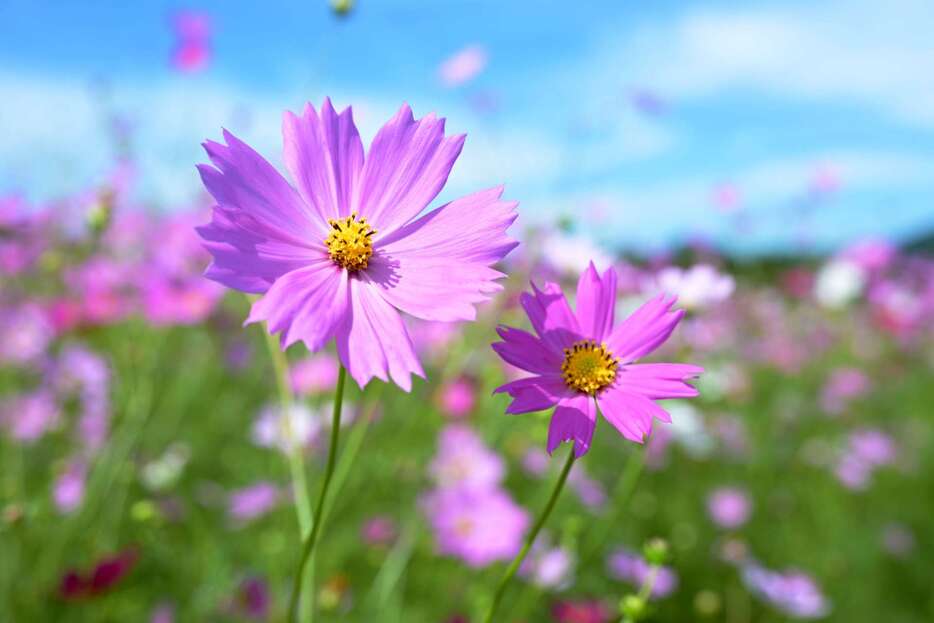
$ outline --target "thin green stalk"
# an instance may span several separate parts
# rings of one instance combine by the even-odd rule
[[[547,503],[527,536],[524,544],[520,551],[506,570],[498,586],[484,620],[485,623],[491,623],[496,610],[503,596],[509,582],[515,574],[533,545],[538,534],[546,522],[552,511],[563,488],[575,459],[574,447],[572,443],[569,452],[568,457]]]
[[[294,581],[289,607],[287,620],[291,623],[296,621],[296,614],[302,592],[303,584],[302,580],[307,563],[313,552],[322,528],[323,513],[329,487],[334,470],[339,436],[341,413],[346,375],[346,370],[342,364],[340,367],[335,395],[329,448],[326,466],[321,489],[315,508],[311,532],[305,540],[299,565]]]
[[[288,448],[288,457],[293,493],[301,538],[305,539],[311,528],[310,502],[303,453],[303,445],[300,440],[295,439],[292,423],[291,411],[293,399],[288,377],[288,362],[284,352],[280,348],[274,335],[263,329],[265,340],[273,366],[275,374],[280,405],[280,414],[283,430]]]

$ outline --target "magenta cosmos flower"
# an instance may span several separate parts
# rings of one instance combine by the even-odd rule
[[[214,259],[206,276],[243,292],[265,294],[253,306],[246,323],[267,321],[270,332],[280,332],[283,348],[301,339],[314,352],[335,338],[339,358],[361,387],[374,377],[393,381],[406,391],[411,388],[410,374],[424,375],[399,311],[427,320],[448,322],[475,319],[474,306],[501,288],[495,281],[504,275],[490,267],[518,244],[504,233],[516,217],[516,202],[501,201],[502,187],[476,192],[418,217],[441,190],[462,147],[464,135],[445,137],[443,121],[432,114],[415,121],[407,104],[379,130],[366,156],[349,108],[338,114],[326,98],[319,114],[309,103],[300,117],[286,111],[283,122],[284,161],[297,187],[293,188],[274,167],[244,143],[224,130],[226,145],[210,141],[203,144],[213,165],[199,165],[202,181],[217,203],[211,223],[198,229]]]
[[[589,449],[596,422],[596,408],[625,438],[641,443],[650,431],[653,418],[670,423],[669,414],[653,401],[659,399],[697,396],[699,392],[685,381],[700,374],[703,368],[694,365],[666,363],[634,364],[666,341],[683,315],[683,311],[670,311],[676,299],[660,296],[646,303],[614,328],[614,312],[616,301],[616,273],[611,267],[600,277],[592,262],[580,278],[577,289],[576,312],[572,311],[558,284],[548,282],[542,290],[532,284],[533,294],[523,293],[520,300],[537,335],[518,329],[501,326],[497,330],[503,341],[493,344],[493,349],[507,362],[536,375],[503,385],[494,391],[508,393],[513,399],[506,412],[516,414],[556,407],[550,423],[547,448],[550,453],[562,442],[573,440],[576,457],[580,457]]]

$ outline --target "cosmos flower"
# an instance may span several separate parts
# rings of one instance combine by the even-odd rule
[[[488,490],[496,487],[502,480],[505,470],[503,460],[485,445],[477,434],[466,425],[454,424],[446,427],[439,436],[439,444],[437,453],[429,468],[431,475],[438,486],[446,488],[454,487],[475,490]]]
[[[326,98],[319,113],[309,103],[301,116],[286,112],[283,123],[284,161],[298,188],[291,186],[274,167],[244,143],[225,130],[225,144],[208,141],[204,145],[213,165],[199,165],[203,183],[216,200],[211,223],[198,229],[214,259],[205,275],[234,289],[263,295],[253,306],[246,323],[266,321],[271,332],[279,332],[283,349],[300,340],[314,353],[334,339],[341,362],[361,387],[372,379],[391,380],[407,392],[411,386],[411,374],[424,375],[399,311],[427,320],[442,321],[474,320],[476,305],[501,288],[495,281],[504,275],[490,267],[518,244],[504,233],[516,217],[515,202],[501,201],[502,187],[476,192],[418,217],[442,189],[463,145],[464,135],[445,137],[443,120],[432,114],[415,121],[407,104],[379,130],[366,156],[349,108],[338,114]]]
[[[551,613],[555,621],[559,623],[608,623],[611,619],[611,610],[599,600],[583,601],[575,601],[563,600],[554,604],[551,609]]]
[[[136,549],[130,548],[122,551],[113,556],[101,559],[86,574],[76,570],[70,570],[63,576],[59,588],[59,594],[63,599],[70,600],[82,599],[99,596],[109,591],[134,568],[140,555]]]
[[[228,513],[230,517],[238,522],[247,522],[259,518],[273,509],[280,501],[282,497],[280,490],[274,483],[262,481],[234,491],[230,495],[228,503]]]
[[[432,528],[439,553],[456,557],[475,568],[483,567],[493,562],[510,559],[519,551],[524,533],[529,524],[528,514],[512,500],[506,492],[498,489],[470,489],[459,487],[434,490],[423,498],[422,507]]]
[[[332,390],[336,384],[338,376],[338,363],[335,357],[328,353],[318,353],[291,364],[289,373],[292,390],[301,395],[311,395]]]
[[[747,494],[740,489],[729,487],[723,487],[715,490],[707,498],[707,510],[710,517],[720,528],[732,529],[737,528],[745,524],[751,513],[751,502]]]
[[[812,578],[803,572],[797,571],[778,572],[767,569],[755,563],[749,563],[742,569],[742,580],[751,591],[791,617],[799,619],[822,618],[830,612],[830,605]]]
[[[58,476],[53,486],[53,500],[57,509],[63,514],[70,514],[79,507],[84,498],[87,470],[87,466],[83,460],[71,460],[64,471]]]
[[[528,556],[519,568],[519,575],[540,588],[563,590],[573,583],[575,559],[573,552],[562,546],[551,546],[546,539],[541,539],[534,544],[530,551]]]
[[[488,53],[485,48],[479,45],[471,45],[462,49],[443,61],[438,70],[439,77],[443,85],[450,88],[462,85],[472,80],[484,70],[488,62]]]
[[[675,300],[661,296],[646,303],[614,328],[614,311],[616,300],[616,272],[609,268],[601,278],[592,264],[581,276],[577,289],[576,315],[571,309],[559,285],[549,282],[542,290],[533,285],[533,294],[523,293],[521,302],[537,335],[518,329],[502,326],[497,329],[503,341],[493,344],[493,349],[507,362],[536,375],[505,384],[494,391],[507,393],[514,399],[505,412],[515,414],[542,410],[556,406],[550,425],[547,448],[550,453],[563,441],[574,440],[574,452],[579,458],[589,449],[595,426],[597,406],[605,417],[626,439],[641,443],[650,431],[653,418],[670,423],[669,414],[653,401],[660,399],[697,396],[699,392],[685,381],[700,374],[703,369],[695,365],[664,363],[638,364],[634,362],[655,350],[666,341],[682,317],[684,311],[670,311]]]
[[[657,290],[678,297],[679,302],[688,309],[702,309],[716,304],[728,299],[735,289],[734,279],[729,275],[719,273],[713,266],[706,264],[698,264],[685,270],[674,266],[663,268],[656,276]]]
[[[453,419],[459,419],[468,416],[474,408],[476,402],[475,393],[475,383],[470,377],[462,376],[445,383],[439,390],[436,397],[436,401],[443,414]]]
[[[612,552],[607,559],[607,568],[611,576],[639,588],[647,579],[651,570],[649,563],[642,557],[624,548],[620,548]],[[678,587],[678,577],[672,569],[666,566],[661,566],[658,570],[652,587],[651,598],[655,599],[664,597],[672,593]]]
[[[395,521],[390,517],[383,515],[376,515],[367,519],[361,528],[360,535],[364,542],[373,546],[383,546],[391,544],[398,535],[398,529]]]

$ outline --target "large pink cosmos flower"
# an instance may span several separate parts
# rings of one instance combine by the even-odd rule
[[[520,300],[537,335],[503,325],[496,330],[504,341],[493,344],[493,348],[507,362],[536,375],[505,384],[494,391],[507,393],[514,398],[506,413],[516,414],[542,410],[556,406],[550,425],[547,448],[550,453],[562,442],[573,440],[576,457],[580,457],[589,449],[596,422],[596,408],[627,439],[641,443],[650,431],[653,417],[665,422],[671,421],[667,412],[653,401],[659,399],[697,396],[699,392],[685,381],[702,373],[702,368],[693,365],[666,363],[637,364],[633,362],[655,350],[668,339],[684,312],[670,310],[675,301],[662,295],[646,303],[620,324],[614,327],[617,275],[611,267],[600,277],[592,262],[580,279],[577,287],[576,314],[571,309],[558,284],[548,282],[542,290],[532,284],[534,294],[523,293]]]
[[[272,165],[245,144],[225,130],[226,145],[208,141],[204,145],[213,165],[199,165],[202,181],[217,202],[211,223],[198,229],[214,259],[206,275],[232,288],[265,295],[254,304],[246,323],[267,321],[270,332],[280,332],[283,349],[300,339],[314,352],[335,338],[339,358],[361,387],[374,377],[392,381],[408,392],[412,374],[424,375],[398,310],[431,321],[474,320],[474,306],[501,288],[495,281],[504,275],[490,267],[518,244],[504,233],[516,217],[516,202],[501,201],[502,187],[476,192],[418,217],[441,190],[462,147],[465,136],[444,137],[444,120],[432,114],[415,121],[407,104],[379,130],[366,156],[349,108],[338,114],[326,98],[319,114],[309,103],[300,117],[286,111],[283,122],[284,162],[298,188],[293,188]]]

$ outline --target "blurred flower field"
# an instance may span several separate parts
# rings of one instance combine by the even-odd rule
[[[932,397],[932,260],[869,240],[827,258],[737,262],[700,246],[674,257],[610,258],[619,276],[618,317],[660,291],[678,295],[688,314],[656,358],[702,364],[698,399],[665,401],[673,424],[656,423],[644,446],[627,442],[601,420],[590,452],[577,462],[555,512],[507,594],[498,621],[617,621],[619,599],[638,590],[649,568],[640,550],[648,538],[663,537],[671,550],[652,587],[650,620],[780,621],[792,618],[843,621],[928,621],[934,611],[930,590],[934,488]],[[130,175],[121,168],[109,181],[47,206],[10,198],[2,203],[2,348],[2,422],[0,620],[105,621],[282,620],[297,560],[299,537],[286,454],[297,443],[306,460],[309,491],[316,493],[323,468],[338,361],[331,351],[310,355],[300,343],[287,350],[287,419],[277,390],[276,359],[260,326],[241,327],[250,302],[200,276],[208,259],[192,227],[206,221],[208,203],[160,216],[129,200]],[[508,275],[504,291],[482,306],[476,324],[407,322],[427,374],[406,393],[377,381],[348,391],[341,445],[315,568],[315,620],[445,622],[477,620],[504,565],[515,554],[567,450],[545,453],[547,414],[504,415],[508,400],[491,391],[518,374],[491,350],[496,325],[529,326],[516,301],[530,281],[573,284],[589,258],[548,249],[576,244],[573,236],[559,229],[521,231],[521,243],[501,267]]]

